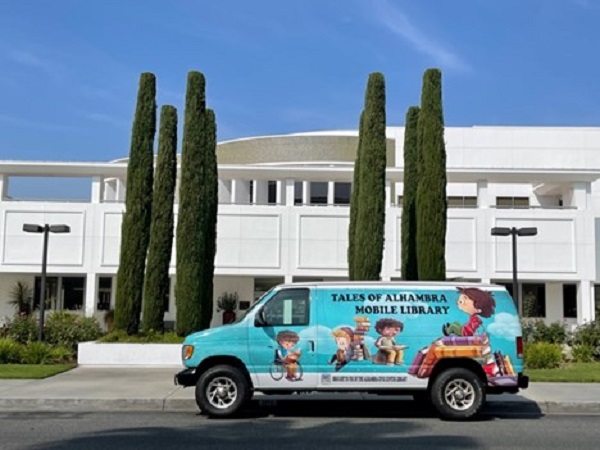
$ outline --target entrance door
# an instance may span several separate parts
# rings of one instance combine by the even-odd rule
[[[274,389],[315,388],[317,383],[316,365],[317,345],[315,336],[311,329],[311,317],[315,317],[314,307],[311,303],[309,289],[303,288],[293,288],[277,291],[255,315],[255,323],[249,327],[249,353],[252,369],[256,375],[260,387]]]

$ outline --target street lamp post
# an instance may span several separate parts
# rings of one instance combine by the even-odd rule
[[[48,238],[50,232],[55,233],[69,233],[71,228],[67,225],[52,225],[46,224],[42,225],[34,224],[23,224],[23,231],[30,233],[44,233],[42,261],[41,285],[40,302],[40,313],[38,335],[38,341],[43,341],[43,335],[44,319],[45,307],[46,274],[47,260]]]
[[[531,227],[518,228],[514,227],[493,227],[491,230],[491,236],[505,236],[512,235],[512,260],[513,282],[513,297],[518,309],[519,307],[518,279],[517,276],[517,253],[516,236],[533,236],[537,235],[537,227]]]

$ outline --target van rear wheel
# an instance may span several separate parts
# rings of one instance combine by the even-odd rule
[[[235,367],[226,365],[220,365],[209,369],[201,375],[196,386],[195,396],[198,407],[210,417],[226,417],[234,415],[240,411],[250,399],[251,394],[248,382],[242,372]]]
[[[470,370],[462,368],[452,368],[443,372],[434,380],[431,391],[431,401],[441,417],[448,420],[465,420],[476,416],[481,410],[485,401],[485,393],[483,384],[479,377],[475,373]]]

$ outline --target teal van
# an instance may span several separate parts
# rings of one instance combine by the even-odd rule
[[[448,419],[467,419],[479,413],[488,393],[515,393],[528,386],[528,377],[523,375],[522,343],[520,322],[513,300],[504,287],[495,285],[405,282],[332,282],[326,283],[295,283],[277,286],[263,296],[235,323],[194,333],[186,337],[182,349],[182,358],[185,369],[175,375],[176,384],[195,387],[196,402],[201,410],[211,416],[224,417],[239,412],[256,391],[266,394],[315,391],[342,392],[395,393],[412,395],[419,401],[430,401],[442,417]]]

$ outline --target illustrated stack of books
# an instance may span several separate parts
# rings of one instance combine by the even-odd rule
[[[446,336],[434,341],[431,345],[420,350],[416,355],[409,369],[408,373],[414,375],[420,378],[425,378],[429,377],[435,364],[439,359],[465,357],[472,358],[484,364],[492,358],[490,343],[488,335],[478,335],[474,336]]]
[[[370,319],[367,317],[355,317],[354,320],[355,324],[354,335],[352,345],[353,349],[352,360],[356,360],[358,361],[368,359],[369,357],[368,351],[364,343],[364,338],[370,329],[371,325]]]

